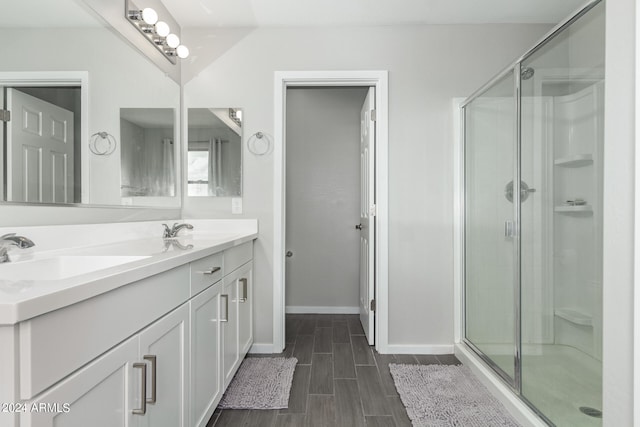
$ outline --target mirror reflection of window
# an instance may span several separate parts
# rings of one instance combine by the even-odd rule
[[[189,108],[188,113],[187,196],[196,197],[236,197],[241,195],[242,137],[242,110],[235,108]]]

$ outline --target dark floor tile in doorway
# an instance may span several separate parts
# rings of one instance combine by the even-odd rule
[[[372,349],[369,345],[365,336],[351,336],[351,340],[354,357],[354,361],[356,365],[374,365],[375,363],[373,356]]]
[[[350,336],[347,321],[342,321],[338,322],[333,322],[333,343],[350,343]]]
[[[333,346],[334,372],[334,378],[356,378],[354,359],[351,344],[349,343],[335,343]]]
[[[331,327],[317,327],[314,334],[315,338],[313,352],[316,353],[332,353],[332,331],[333,331]]]
[[[313,351],[314,339],[314,335],[298,335],[296,339],[295,346],[293,353],[294,357],[298,358],[298,363],[303,365],[311,363],[311,358]]]
[[[333,354],[315,353],[312,358],[311,377],[309,387],[309,394],[333,394]]]

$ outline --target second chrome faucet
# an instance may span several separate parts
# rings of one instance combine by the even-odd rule
[[[193,229],[193,225],[186,223],[179,224],[175,222],[171,228],[166,224],[161,224],[164,226],[163,237],[163,238],[168,239],[175,238],[178,234],[181,229],[186,228],[190,230]]]

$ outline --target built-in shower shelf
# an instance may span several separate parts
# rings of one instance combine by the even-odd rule
[[[589,153],[585,154],[581,154],[560,158],[555,159],[554,164],[558,166],[569,167],[578,167],[587,166],[593,164],[593,158],[592,154]]]
[[[574,309],[568,308],[556,308],[555,311],[555,316],[563,319],[575,324],[583,326],[593,326],[593,321],[592,316],[586,314]]]
[[[592,213],[594,208],[590,205],[575,205],[577,206],[569,205],[561,205],[555,207],[554,210],[555,212],[564,213]]]

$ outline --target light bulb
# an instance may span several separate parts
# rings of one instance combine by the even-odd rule
[[[158,35],[162,37],[166,37],[170,32],[170,28],[169,28],[168,24],[163,21],[158,21],[155,25],[155,30]]]
[[[183,59],[187,58],[189,55],[189,50],[186,46],[182,45],[179,45],[176,49],[177,56]]]
[[[146,8],[142,10],[142,18],[144,22],[150,25],[155,25],[158,20],[158,15],[156,11],[154,9],[150,8]]]
[[[167,45],[172,48],[177,48],[180,44],[180,40],[178,36],[172,33],[172,34],[167,35],[166,40]]]

